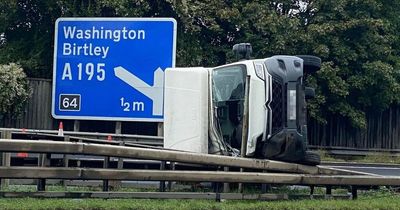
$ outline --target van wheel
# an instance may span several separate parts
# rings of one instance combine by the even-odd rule
[[[303,163],[303,164],[308,165],[313,165],[311,166],[319,165],[321,161],[320,155],[314,152],[310,151],[306,151],[305,157]]]
[[[318,57],[310,55],[297,55],[296,57],[303,59],[303,68],[306,74],[307,73],[314,73],[320,69],[321,67],[321,59]]]

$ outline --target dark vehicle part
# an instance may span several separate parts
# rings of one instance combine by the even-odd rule
[[[314,152],[310,151],[306,151],[305,156],[303,163],[306,165],[316,165],[320,164],[321,160],[320,155]]]
[[[266,117],[271,117],[270,123],[265,130],[263,134],[263,142],[261,149],[262,158],[265,158],[312,165],[316,165],[320,163],[318,154],[311,153],[307,151],[307,141],[306,106],[305,97],[313,96],[315,94],[312,90],[304,87],[303,80],[303,68],[313,69],[314,70],[320,67],[320,59],[313,56],[302,56],[302,58],[293,56],[274,56],[265,60],[268,73],[271,77],[268,89],[272,89],[272,100],[266,101]],[[304,62],[304,57],[308,62]]]
[[[306,100],[315,98],[315,89],[310,87],[305,87],[304,94],[305,94],[305,98]]]
[[[285,129],[280,132],[274,135],[270,138],[266,140],[266,141],[263,145],[261,155],[262,153],[263,158],[278,160],[290,162],[302,162],[305,158],[306,145],[304,144],[303,139],[300,133],[291,129]]]
[[[232,49],[235,55],[237,60],[246,60],[250,59],[250,57],[252,53],[252,47],[250,43],[238,43],[240,44],[235,44]]]
[[[299,55],[295,56],[298,57],[302,59],[303,61],[303,65],[304,73],[308,74],[313,73],[314,73],[320,69],[321,67],[321,59],[318,57],[310,55]]]

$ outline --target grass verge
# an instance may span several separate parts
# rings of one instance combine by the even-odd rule
[[[330,155],[327,151],[323,150],[319,150],[318,152],[320,155],[322,161],[344,162],[368,163],[373,163],[394,164],[400,164],[400,156],[393,156],[392,154],[388,153],[381,152],[371,153],[370,155],[362,156],[343,156],[339,157]]]
[[[379,191],[361,194],[359,200],[303,200],[281,201],[227,201],[219,203],[211,200],[161,200],[139,199],[53,199],[35,199],[31,198],[17,199],[0,199],[0,209],[58,209],[56,210],[71,209],[89,210],[96,209],[141,209],[146,210],[171,209],[202,209],[206,210],[215,209],[227,210],[256,209],[287,209],[289,210],[294,209],[298,210],[309,209],[324,209],[328,210],[341,209],[369,210],[370,209],[400,209],[400,195],[387,191]]]

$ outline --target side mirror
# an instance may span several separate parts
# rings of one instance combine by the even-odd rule
[[[315,98],[315,89],[310,87],[305,87],[305,98],[306,100]]]

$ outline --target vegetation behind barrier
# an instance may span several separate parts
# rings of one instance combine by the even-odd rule
[[[400,101],[399,71],[400,67],[400,18],[400,1],[378,0],[361,1],[355,0],[322,1],[304,0],[254,1],[201,1],[193,0],[177,1],[173,0],[159,1],[124,0],[110,1],[78,0],[74,1],[64,0],[55,1],[49,0],[31,0],[27,1],[12,0],[0,2],[0,63],[16,62],[21,64],[29,77],[51,78],[52,72],[54,24],[58,17],[173,17],[178,21],[177,66],[211,66],[223,64],[233,61],[233,56],[230,50],[234,43],[245,42],[252,43],[256,58],[281,54],[311,54],[320,56],[324,62],[319,72],[307,78],[307,82],[312,86],[317,88],[317,98],[309,104],[310,115],[320,123],[326,123],[330,115],[343,117],[351,126],[364,129],[369,127],[367,115],[371,113],[379,113]]]
[[[24,110],[24,105],[28,98],[30,93],[30,89],[27,83],[26,76],[21,66],[14,63],[11,63],[7,65],[0,65],[0,120],[3,120],[5,118],[14,118]]]

